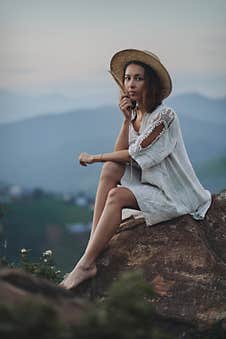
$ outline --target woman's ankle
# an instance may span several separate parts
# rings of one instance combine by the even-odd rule
[[[86,270],[88,270],[94,268],[96,266],[96,262],[94,261],[88,261],[83,258],[81,258],[77,264],[76,266],[80,266]]]

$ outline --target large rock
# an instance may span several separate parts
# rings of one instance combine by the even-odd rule
[[[36,306],[45,305],[55,313],[57,318],[61,319],[66,324],[71,325],[75,325],[79,324],[81,318],[90,306],[90,301],[76,297],[73,292],[61,289],[45,279],[38,278],[29,273],[27,273],[19,269],[10,269],[4,268],[0,270],[0,306],[4,305],[17,307],[24,304],[28,305],[32,303],[31,313]]]
[[[150,302],[154,305],[157,314],[176,323],[181,322],[194,327],[201,331],[210,329],[220,323],[226,332],[226,191],[217,195],[213,195],[213,201],[205,219],[201,221],[194,220],[191,216],[187,215],[149,227],[146,226],[142,220],[132,218],[120,226],[116,234],[111,240],[109,246],[99,257],[97,261],[98,273],[94,279],[86,281],[75,289],[76,295],[94,298],[106,295],[107,288],[118,276],[120,272],[129,270],[142,269],[146,280],[159,292]]]

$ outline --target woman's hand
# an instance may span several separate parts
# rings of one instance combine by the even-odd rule
[[[87,164],[92,164],[94,161],[94,156],[87,153],[81,153],[79,156],[79,160],[81,165],[83,166],[87,166]]]
[[[122,111],[124,116],[126,120],[130,120],[131,119],[131,115],[132,109],[131,111],[132,102],[128,95],[123,95],[120,100],[119,106],[121,111]]]

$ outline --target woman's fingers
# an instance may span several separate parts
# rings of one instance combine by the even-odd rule
[[[79,159],[80,165],[85,166],[87,166],[85,162],[84,161],[84,155],[82,152],[79,156]]]
[[[131,99],[127,96],[123,96],[125,97],[122,97],[120,101],[119,106],[121,110],[126,117],[128,119],[130,116],[131,112],[130,108],[132,104]]]
[[[120,100],[120,105],[124,105],[125,107],[125,105],[130,106],[132,105],[131,99],[127,97],[125,97]]]
[[[80,164],[83,166],[88,166],[86,165],[93,162],[93,156],[87,153],[81,153],[79,157]]]
[[[86,166],[88,165],[84,162],[80,160],[80,165],[85,166]]]

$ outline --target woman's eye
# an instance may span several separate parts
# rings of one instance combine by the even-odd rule
[[[137,81],[141,81],[145,79],[144,78],[140,76],[136,76],[133,78]],[[124,78],[124,82],[126,79],[126,81],[130,81],[131,79],[131,77],[129,76],[125,76]]]
[[[139,76],[135,78],[138,82],[139,81],[145,80],[141,77]]]

